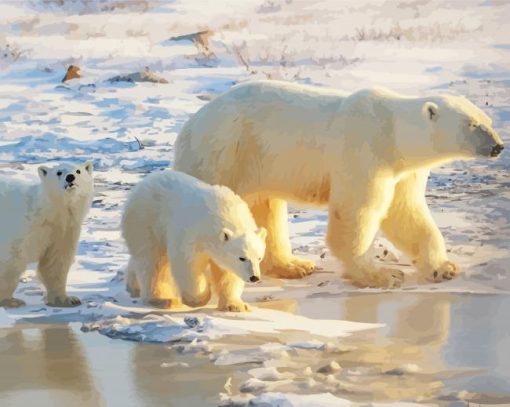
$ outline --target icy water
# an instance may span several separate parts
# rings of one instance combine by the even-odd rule
[[[290,310],[309,317],[314,317],[385,323],[385,328],[361,332],[341,341],[347,347],[353,345],[355,349],[340,354],[335,358],[349,374],[351,385],[366,386],[366,391],[340,391],[337,396],[361,402],[371,401],[418,400],[448,405],[453,403],[451,394],[471,392],[470,398],[478,403],[510,403],[510,328],[508,320],[510,297],[506,295],[482,295],[426,293],[394,293],[336,296],[319,296],[301,301],[279,301],[265,306]],[[25,406],[35,403],[39,406],[71,405],[76,406],[115,405],[130,406],[191,406],[218,405],[218,393],[223,391],[228,378],[232,377],[233,384],[244,379],[245,371],[256,366],[215,366],[206,355],[176,353],[166,345],[139,343],[110,339],[95,333],[80,332],[81,323],[74,322],[67,324],[22,324],[0,331],[0,366],[9,366],[0,372],[0,406]],[[232,343],[225,343],[225,347],[237,347],[240,342],[253,344],[267,342],[267,338],[247,337],[232,337]],[[318,351],[306,351],[311,364],[322,364]],[[187,367],[161,367],[174,362],[188,363]],[[404,372],[397,369],[384,371],[384,366],[401,366]],[[305,357],[301,355],[293,360],[297,366]],[[284,344],[288,337],[285,333],[278,337]]]

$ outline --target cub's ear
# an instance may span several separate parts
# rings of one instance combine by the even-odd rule
[[[93,170],[93,162],[91,161],[86,161],[83,166],[84,166],[85,170],[90,174],[92,174]]]
[[[439,115],[438,110],[439,110],[438,105],[432,102],[426,102],[423,106],[423,107],[422,111],[428,121],[429,120],[436,122],[438,119]]]
[[[43,179],[47,176],[49,172],[49,168],[45,166],[41,166],[39,167],[38,168],[38,173],[40,178]]]
[[[225,242],[229,241],[232,237],[233,236],[233,232],[229,229],[227,228],[223,228],[220,234],[220,240],[224,242]]]
[[[263,227],[260,227],[256,232],[256,233],[261,239],[265,241],[267,234],[267,229]]]

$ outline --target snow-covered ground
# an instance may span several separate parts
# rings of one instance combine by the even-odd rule
[[[17,310],[0,311],[0,326],[11,326],[16,320],[32,318],[43,321],[97,321],[84,329],[98,329],[109,336],[140,340],[171,340],[184,332],[194,339],[219,340],[218,329],[233,334],[274,335],[271,324],[285,330],[307,327],[301,335],[305,344],[324,336],[323,324],[335,326],[335,338],[362,327],[321,320],[321,309],[307,320],[259,310],[251,316],[236,316],[234,321],[208,309],[173,317],[151,316],[138,319],[155,311],[138,305],[124,292],[123,273],[128,257],[118,229],[123,202],[130,187],[149,172],[172,165],[174,142],[183,123],[208,100],[238,82],[267,77],[352,90],[379,84],[404,93],[425,95],[440,92],[466,95],[494,119],[494,125],[506,143],[510,140],[510,48],[509,35],[510,3],[502,1],[371,1],[281,0],[205,1],[109,0],[85,1],[29,0],[0,2],[0,172],[15,177],[36,180],[36,166],[49,161],[94,159],[96,170],[96,197],[83,229],[78,256],[69,277],[69,292],[82,298],[83,306],[69,310],[47,308],[42,301],[43,290],[31,269],[24,275],[16,294],[30,305]],[[440,285],[416,285],[408,259],[401,256],[381,235],[377,242],[379,262],[398,264],[409,275],[403,291],[496,293],[506,295],[510,290],[510,193],[508,177],[510,155],[506,150],[500,159],[457,163],[438,169],[429,180],[428,200],[446,238],[451,257],[466,270],[460,278]],[[294,252],[315,259],[323,270],[301,281],[265,280],[262,284],[247,288],[246,299],[261,305],[291,299],[305,302],[314,298],[379,291],[356,289],[340,278],[341,266],[329,256],[323,240],[328,215],[321,209],[293,208],[289,216]],[[313,393],[315,389],[260,385],[263,380],[253,375],[252,387],[242,392],[255,394],[252,405],[311,405],[307,399],[279,402],[281,387],[290,393]],[[146,66],[169,83],[158,83],[109,80],[116,77],[142,71]],[[60,82],[70,64],[80,66],[81,78]],[[334,382],[319,391],[339,393],[344,400],[350,393]],[[323,397],[324,405],[343,405],[330,394]],[[226,402],[240,392],[238,388],[224,394]],[[186,35],[206,31],[191,41]],[[188,326],[190,314],[198,325]]]

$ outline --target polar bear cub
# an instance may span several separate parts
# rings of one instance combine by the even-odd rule
[[[211,295],[210,280],[219,297],[218,309],[230,311],[244,311],[250,309],[241,299],[245,281],[255,282],[260,279],[260,263],[265,253],[265,242],[266,230],[257,226],[247,205],[240,197],[224,186],[209,185],[181,172],[167,170],[149,175],[134,188],[128,199],[122,219],[122,233],[131,255],[127,270],[127,289],[134,296],[140,295],[143,301],[157,307],[168,308],[178,305],[180,301],[173,290],[172,283],[176,285],[183,303],[193,307],[206,305]],[[211,272],[211,281],[207,272],[208,265]]]
[[[93,194],[93,165],[88,161],[81,165],[63,163],[51,168],[44,166],[38,168],[40,182],[35,184],[26,183],[0,176],[0,306],[9,307],[17,307],[25,305],[24,301],[12,297],[21,276],[29,263],[37,263],[37,272],[47,291],[46,299],[47,305],[65,307],[76,306],[81,303],[78,297],[66,296],[66,287],[67,275],[74,260],[82,223],[90,206]]]

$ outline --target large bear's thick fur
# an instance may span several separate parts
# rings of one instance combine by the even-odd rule
[[[82,223],[90,206],[93,195],[92,163],[87,162],[82,165],[62,163],[52,168],[41,166],[38,170],[41,182],[36,184],[26,183],[4,177],[0,178],[0,306],[15,307],[24,305],[23,301],[12,297],[21,276],[29,263],[37,262],[37,274],[47,290],[46,299],[47,304],[53,306],[75,306],[80,304],[78,297],[66,296],[67,275],[74,260]]]
[[[376,232],[381,228],[392,242],[416,261],[416,266],[425,277],[438,281],[452,278],[459,270],[448,259],[443,238],[431,216],[425,198],[426,182],[430,169],[452,160],[496,156],[502,149],[502,141],[492,128],[490,118],[465,98],[455,96],[407,97],[382,89],[363,90],[350,94],[338,91],[281,82],[263,81],[236,86],[203,107],[183,127],[176,144],[175,169],[186,172],[206,182],[224,184],[232,189],[247,201],[259,226],[264,226],[268,230],[266,255],[262,265],[263,272],[292,279],[312,272],[313,264],[292,255],[288,236],[287,201],[316,205],[327,205],[329,209],[327,241],[332,252],[344,262],[346,274],[359,285],[389,287],[399,286],[403,278],[401,271],[390,269],[377,269],[369,252]]]
[[[141,295],[143,301],[152,305],[164,308],[174,307],[182,302],[189,306],[203,306],[209,301],[211,294],[209,278],[207,270],[210,266],[213,286],[216,290],[219,298],[218,309],[230,311],[245,311],[249,308],[241,299],[245,281],[257,281],[260,277],[260,262],[264,255],[266,230],[258,228],[246,203],[228,188],[223,186],[211,186],[186,174],[170,170],[153,173],[142,180],[130,193],[122,219],[122,232],[131,255],[127,272],[127,287],[133,296]]]

